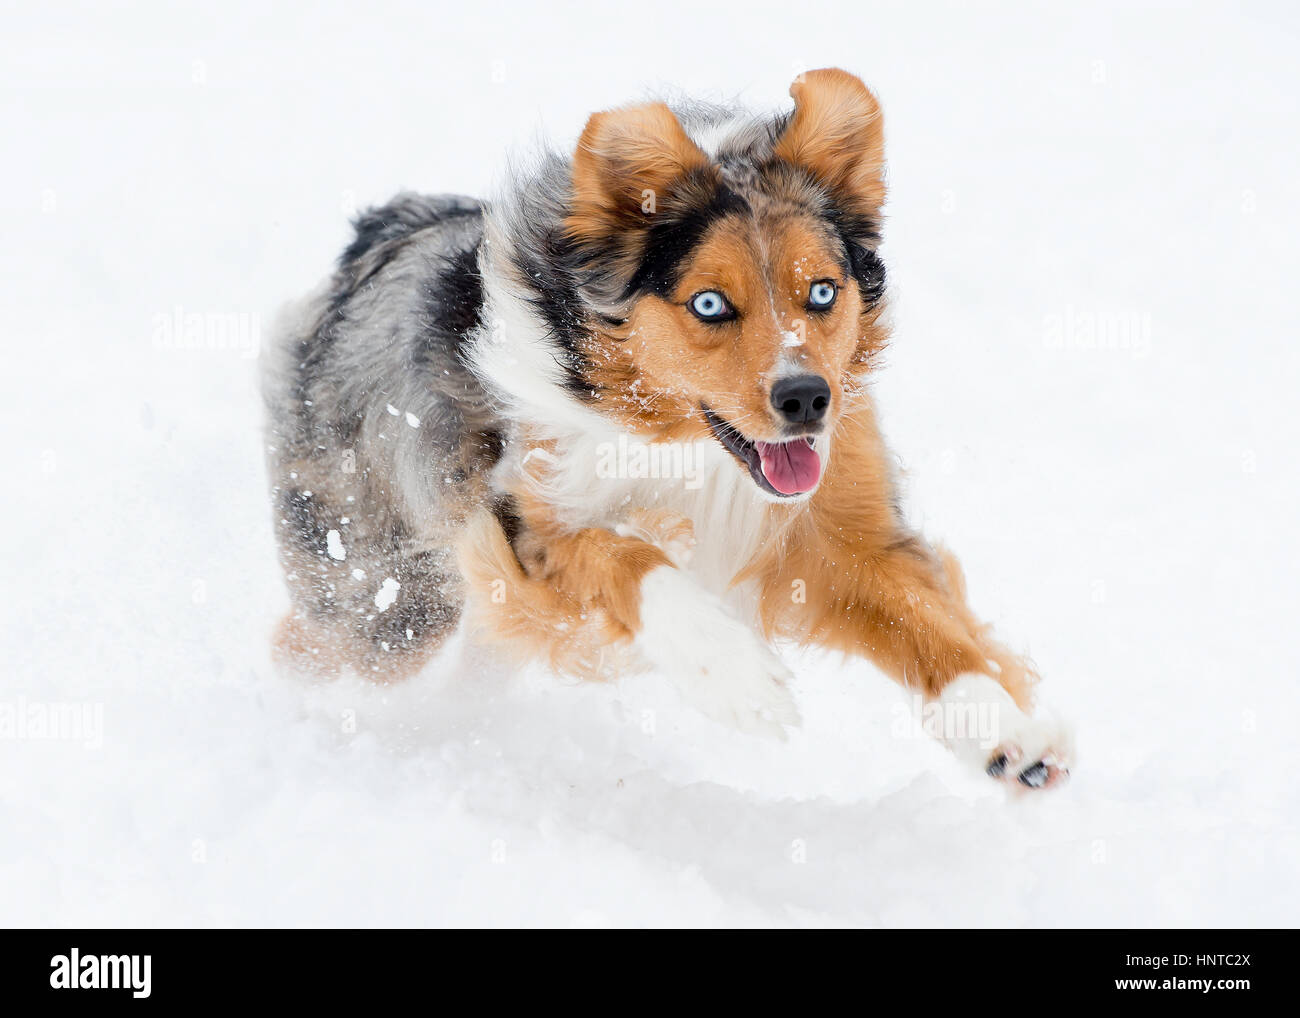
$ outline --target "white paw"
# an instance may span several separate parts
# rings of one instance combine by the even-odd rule
[[[1065,780],[1074,761],[1073,735],[1064,723],[1049,717],[1030,717],[1023,712],[1010,696],[994,679],[978,674],[965,674],[945,686],[939,698],[943,730],[939,734],[958,756],[992,776],[1020,788],[1037,789],[1049,787]]]
[[[785,684],[791,673],[756,633],[728,613],[720,600],[704,590],[679,570],[662,566],[648,573],[642,582],[641,629],[635,643],[646,659],[675,682],[685,699],[707,716],[746,732],[785,739],[784,725],[797,726],[801,719]]]

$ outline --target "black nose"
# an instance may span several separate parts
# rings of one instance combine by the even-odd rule
[[[815,423],[824,418],[829,407],[831,392],[828,384],[821,376],[807,374],[781,379],[771,389],[771,403],[786,421],[794,424]]]

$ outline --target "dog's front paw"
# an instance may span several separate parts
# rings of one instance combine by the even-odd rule
[[[787,668],[753,631],[729,614],[719,599],[703,590],[677,569],[662,567],[649,573],[642,582],[641,631],[636,639],[639,649],[651,664],[672,679],[689,702],[707,716],[749,733],[785,739],[785,726],[797,726],[801,719],[785,683],[791,677]]]
[[[989,776],[1029,789],[1043,789],[1060,783],[1068,778],[1073,761],[1073,746],[1070,732],[1058,723],[1026,717],[1027,723],[1013,736],[1002,741],[989,757],[985,771]]]
[[[1074,759],[1074,741],[1068,726],[1054,719],[1026,715],[1003,688],[993,679],[983,675],[969,674],[958,677],[944,688],[939,699],[944,708],[942,738],[960,758],[982,769],[990,776],[1022,790],[1049,788],[1068,778]]]
[[[675,676],[686,699],[709,717],[749,733],[780,739],[786,739],[785,726],[798,726],[801,718],[785,683],[791,678],[789,670],[752,632],[731,617],[722,615],[708,637],[710,644],[698,643],[692,660],[679,661]]]

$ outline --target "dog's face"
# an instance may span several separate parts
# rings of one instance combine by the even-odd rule
[[[574,207],[567,227],[587,261],[595,292],[605,289],[603,323],[595,332],[609,346],[591,353],[599,376],[602,360],[621,392],[634,398],[628,423],[673,437],[712,437],[731,453],[765,495],[780,499],[808,497],[818,486],[831,450],[831,436],[883,334],[877,321],[884,273],[874,254],[877,216],[883,197],[880,114],[874,98],[857,79],[841,71],[813,71],[791,89],[797,104],[792,118],[706,155],[664,105],[651,105],[594,116],[574,159]]]
[[[795,214],[727,217],[715,224],[680,267],[675,287],[663,297],[648,295],[637,301],[628,320],[635,361],[650,388],[675,394],[698,413],[713,434],[747,468],[760,488],[771,495],[794,497],[812,492],[819,482],[832,427],[842,410],[858,345],[860,294],[835,237],[812,216]]]

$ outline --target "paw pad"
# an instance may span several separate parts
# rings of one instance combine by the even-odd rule
[[[1064,781],[1069,775],[1068,769],[1060,764],[1050,755],[1046,755],[1024,767],[1019,767],[1020,755],[1015,748],[997,751],[990,760],[985,771],[990,777],[1001,780],[1013,781],[1029,789],[1039,789],[1046,788]]]

